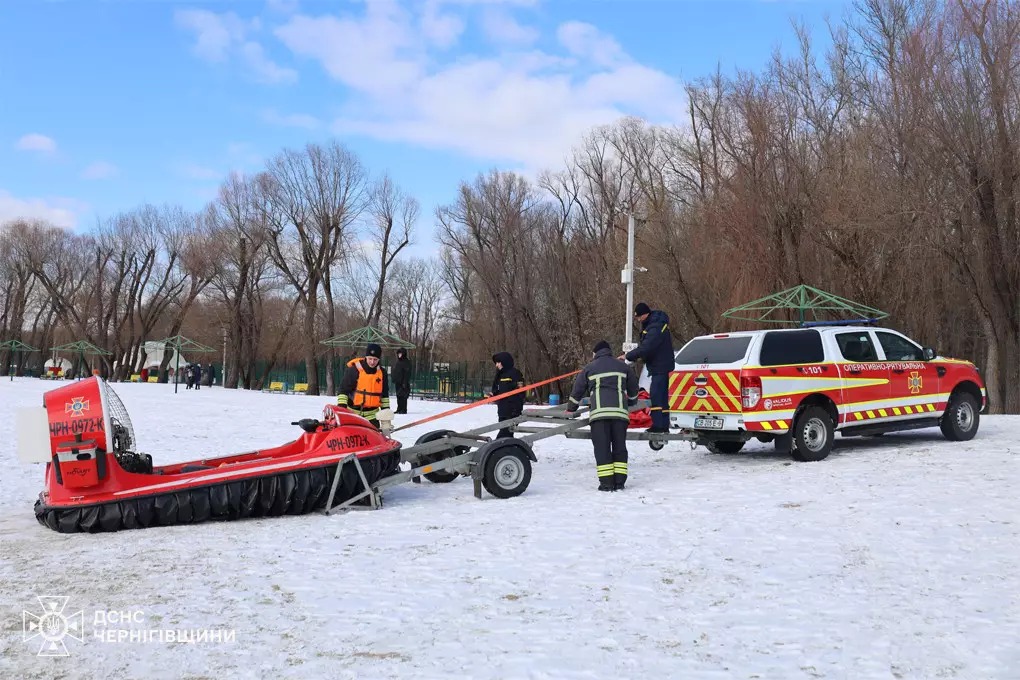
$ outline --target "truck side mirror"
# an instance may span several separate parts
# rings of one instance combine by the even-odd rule
[[[923,350],[923,357],[925,361],[931,361],[936,357],[936,353],[934,349],[930,347],[924,347]]]

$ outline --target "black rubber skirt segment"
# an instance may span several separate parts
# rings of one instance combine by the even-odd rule
[[[324,508],[338,467],[335,463],[330,465],[188,489],[163,494],[72,508],[45,506],[40,499],[35,504],[36,519],[42,524],[61,533],[94,533],[205,522],[304,514]],[[386,453],[358,459],[370,484],[399,470],[400,448]],[[346,464],[343,468],[333,501],[334,506],[357,495],[364,488],[354,464]]]

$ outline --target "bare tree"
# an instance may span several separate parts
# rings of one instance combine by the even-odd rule
[[[304,309],[302,339],[310,393],[318,393],[317,333],[315,326],[321,288],[327,296],[327,334],[334,336],[336,329],[331,290],[332,272],[338,260],[345,258],[353,233],[352,226],[365,207],[365,171],[355,155],[336,141],[325,146],[309,145],[302,151],[285,150],[270,161],[266,172],[259,176],[259,188],[264,199],[259,206],[268,231],[268,244],[273,261],[293,288]],[[331,354],[326,373],[327,394],[335,394]]]

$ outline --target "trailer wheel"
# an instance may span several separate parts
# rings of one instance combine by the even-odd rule
[[[667,443],[663,440],[649,440],[649,446],[653,451],[658,451],[664,448]]]
[[[420,459],[423,464],[434,464],[467,452],[469,447],[459,446],[421,456]],[[459,473],[451,470],[438,470],[424,474],[425,478],[434,483],[448,483],[458,479]],[[441,430],[429,432],[423,435],[416,440],[415,444],[419,444],[433,441],[440,439],[449,434],[456,434],[451,430]]]
[[[527,455],[517,447],[506,447],[502,450],[495,452],[486,459],[482,481],[485,489],[493,496],[499,498],[509,498],[517,496],[523,493],[530,483],[532,472],[531,462]]]

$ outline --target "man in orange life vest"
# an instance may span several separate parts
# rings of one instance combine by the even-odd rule
[[[378,417],[381,409],[386,410],[390,409],[388,380],[386,372],[380,364],[381,356],[381,347],[374,343],[368,343],[364,358],[356,358],[349,361],[341,382],[336,403],[369,420],[374,427],[379,427]]]

